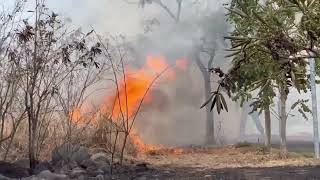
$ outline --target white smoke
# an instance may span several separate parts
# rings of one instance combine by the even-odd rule
[[[155,5],[149,6],[143,9],[135,5],[128,4],[121,0],[48,0],[50,7],[67,16],[73,20],[72,24],[76,26],[80,26],[85,29],[93,26],[99,32],[114,35],[125,35],[137,54],[134,64],[139,65],[144,61],[144,57],[148,54],[162,55],[166,56],[168,60],[175,60],[178,58],[187,58],[190,62],[191,67],[187,73],[182,73],[178,82],[172,83],[158,87],[162,92],[166,92],[163,98],[168,98],[165,109],[158,111],[143,112],[139,117],[137,123],[137,127],[146,141],[158,143],[174,145],[197,144],[203,143],[205,132],[205,111],[198,109],[205,100],[203,82],[199,69],[197,68],[190,55],[194,41],[198,41],[203,38],[218,42],[217,54],[215,60],[215,66],[227,67],[229,63],[224,57],[223,36],[229,30],[224,20],[222,0],[199,0],[200,4],[193,4],[194,0],[187,0],[183,7],[181,14],[181,20],[178,25],[166,14],[164,10]],[[238,138],[239,134],[239,126],[240,111],[238,105],[229,101],[229,113],[224,112],[220,115],[215,114],[216,128],[216,135],[223,140],[233,140]],[[307,122],[298,115],[289,119],[288,124],[288,135],[300,132],[308,132],[311,128],[311,123]],[[152,27],[152,31],[146,34],[144,33],[145,27],[144,21],[156,18],[158,23]],[[258,132],[249,118],[247,128],[248,134]],[[272,119],[274,134],[277,134],[278,122],[275,118]],[[168,0],[170,8],[174,8],[174,1]]]

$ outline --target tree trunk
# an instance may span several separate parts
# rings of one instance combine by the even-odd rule
[[[120,163],[122,166],[124,156],[124,152],[127,142],[129,135],[128,131],[127,133],[126,131],[125,134],[123,142],[121,149],[120,159]]]
[[[261,135],[264,135],[264,129],[262,125],[260,120],[259,113],[257,112],[249,113],[252,111],[252,107],[251,109],[250,104],[252,102],[248,101],[250,102],[244,102],[242,109],[242,112],[240,118],[240,139],[243,140],[244,140],[245,136],[246,125],[247,123],[249,114],[257,129]]]
[[[214,130],[214,116],[213,112],[210,111],[210,107],[208,106],[206,106],[206,144],[213,144],[215,143]],[[210,83],[210,77],[208,76],[204,76],[205,92],[206,99],[209,99],[210,97],[210,92],[212,91]]]
[[[242,108],[242,110],[240,118],[240,140],[243,141],[245,137],[245,131],[247,122],[248,114],[246,107],[247,108],[245,105]]]
[[[271,121],[270,108],[269,106],[264,110],[265,116],[265,145],[269,150],[271,147]]]
[[[36,136],[35,130],[32,119],[31,118],[30,116],[29,118],[29,157],[30,169],[33,170],[35,168],[36,164],[36,150],[35,146],[36,148],[35,142],[36,144],[35,138],[35,134]]]
[[[204,83],[205,89],[204,87],[205,94],[205,98],[206,100],[210,98],[212,90],[211,84],[210,81],[211,79],[210,72],[206,70],[209,68],[211,68],[213,62],[214,56],[214,54],[212,54],[209,61],[208,62],[208,67],[205,67],[200,58],[200,55],[201,51],[200,47],[195,47],[194,54],[195,55],[193,55],[196,61],[197,66],[198,66],[200,71],[201,71],[203,77]],[[215,143],[214,120],[214,115],[211,111],[209,106],[207,106],[206,109],[206,144],[213,144]]]
[[[310,58],[309,60],[310,64],[310,82],[311,88],[312,106],[313,125],[314,143],[315,158],[318,159],[319,159],[319,138],[318,121],[318,117],[317,104],[317,100],[316,81],[315,64],[315,60],[314,58]]]
[[[286,132],[286,125],[287,119],[286,106],[287,94],[285,88],[281,87],[280,88],[280,119],[279,123],[280,145],[280,151],[281,155],[283,158],[287,158],[288,153],[287,149]]]

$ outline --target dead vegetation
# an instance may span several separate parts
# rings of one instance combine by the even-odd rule
[[[320,161],[316,160],[312,158],[306,158],[304,155],[296,153],[289,153],[289,157],[286,159],[282,159],[280,155],[280,151],[277,149],[271,149],[271,151],[264,151],[266,150],[264,146],[247,143],[239,148],[239,145],[235,145],[222,147],[187,147],[181,149],[182,153],[177,154],[173,153],[155,153],[139,157],[144,161],[159,167],[195,167],[211,169],[237,168],[250,167],[268,167],[291,166],[311,166],[320,165]]]

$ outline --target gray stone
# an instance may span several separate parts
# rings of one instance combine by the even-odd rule
[[[87,171],[81,168],[77,167],[78,168],[73,169],[69,176],[71,177],[69,178],[76,178],[86,174],[87,172]]]
[[[13,179],[0,175],[0,180],[11,180]]]
[[[30,170],[28,168],[24,168],[19,166],[18,165],[6,162],[0,161],[0,174],[6,177],[11,178],[20,178],[29,177],[30,175]]]
[[[147,180],[147,177],[141,176],[143,177],[139,177],[138,180]]]
[[[97,169],[98,168],[98,164],[92,160],[91,159],[87,159],[83,161],[79,164],[82,168],[86,169],[90,168],[93,169]]]
[[[62,161],[65,162],[71,162],[73,161],[79,164],[85,160],[90,159],[90,155],[87,148],[83,147],[79,145],[64,144],[64,145],[55,148],[52,152],[52,162],[56,164]]]
[[[101,162],[105,163],[109,163],[108,156],[106,153],[100,153],[102,152],[94,154],[90,157],[91,160],[99,163]]]
[[[105,177],[103,175],[99,175],[94,178],[97,180],[105,180]]]
[[[88,178],[84,175],[80,175],[82,176],[77,177],[77,180],[87,180]]]
[[[41,171],[43,172],[39,173],[38,177],[41,178],[45,179],[46,180],[66,180],[70,179],[66,176],[68,175],[63,174],[59,174],[53,173],[48,170],[44,170],[46,171]]]
[[[44,178],[36,177],[35,175],[30,177],[24,178],[20,179],[22,180],[44,180]]]
[[[34,170],[33,171],[34,174],[38,174],[43,171],[47,170],[52,171],[53,169],[50,163],[46,161],[42,162],[41,162],[36,165]]]
[[[30,164],[29,159],[20,159],[22,160],[18,160],[13,163],[13,164],[24,168],[28,168],[29,169],[30,168]]]
[[[95,177],[99,175],[104,175],[105,174],[104,171],[103,171],[100,169],[88,169],[87,172],[88,172],[88,176],[93,177]]]
[[[104,174],[109,174],[110,172],[110,165],[108,164],[101,163],[100,162],[99,167],[103,172],[104,170]]]

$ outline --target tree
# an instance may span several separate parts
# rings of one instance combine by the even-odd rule
[[[311,0],[290,0],[286,1],[278,0],[269,0],[265,1],[249,0],[241,1],[235,0],[226,8],[229,10],[228,17],[229,22],[234,26],[234,30],[231,34],[231,36],[226,38],[231,40],[231,50],[233,53],[229,56],[233,58],[232,68],[223,76],[220,85],[225,87],[229,91],[229,95],[233,93],[239,94],[242,100],[253,94],[249,93],[255,90],[258,93],[252,105],[255,111],[259,110],[261,113],[264,109],[268,114],[270,103],[271,105],[278,89],[281,101],[280,116],[280,144],[281,154],[285,157],[287,156],[286,139],[286,127],[288,115],[286,109],[286,102],[288,94],[292,89],[307,92],[309,87],[308,78],[308,74],[306,70],[307,63],[304,59],[310,57],[309,52],[314,52],[316,57],[318,57],[318,48],[319,44],[318,37],[320,34],[318,30],[319,24],[317,13],[320,7],[320,2]],[[297,103],[302,103],[299,111],[305,117],[305,112],[310,112],[304,101],[299,100]],[[216,104],[222,103],[217,101]]]
[[[14,37],[12,37],[12,46],[8,49],[10,60],[17,67],[16,70],[19,75],[18,92],[23,98],[22,102],[27,115],[28,127],[29,132],[28,137],[30,168],[34,168],[41,149],[44,145],[44,139],[46,138],[48,130],[50,126],[50,122],[57,111],[57,104],[54,100],[63,82],[67,80],[69,76],[84,66],[92,66],[99,67],[99,63],[93,59],[101,53],[99,42],[90,46],[86,44],[86,39],[91,33],[85,34],[78,31],[77,37],[72,37],[73,33],[70,33],[59,18],[58,14],[50,11],[45,5],[44,1],[35,0],[35,10],[28,13],[34,13],[34,19],[25,19],[19,26]]]
[[[11,55],[9,50],[15,46],[12,43],[12,39],[15,33],[14,30],[20,25],[16,21],[23,9],[25,2],[19,0],[13,3],[13,8],[9,10],[5,10],[1,11],[0,16],[1,17],[0,24],[0,57],[1,61],[0,66],[0,78],[1,82],[0,87],[0,145],[4,151],[2,159],[6,160],[14,139],[18,128],[25,117],[25,110],[22,106],[18,98],[19,94],[18,92],[20,79],[20,74],[18,71],[18,67],[11,59]]]

